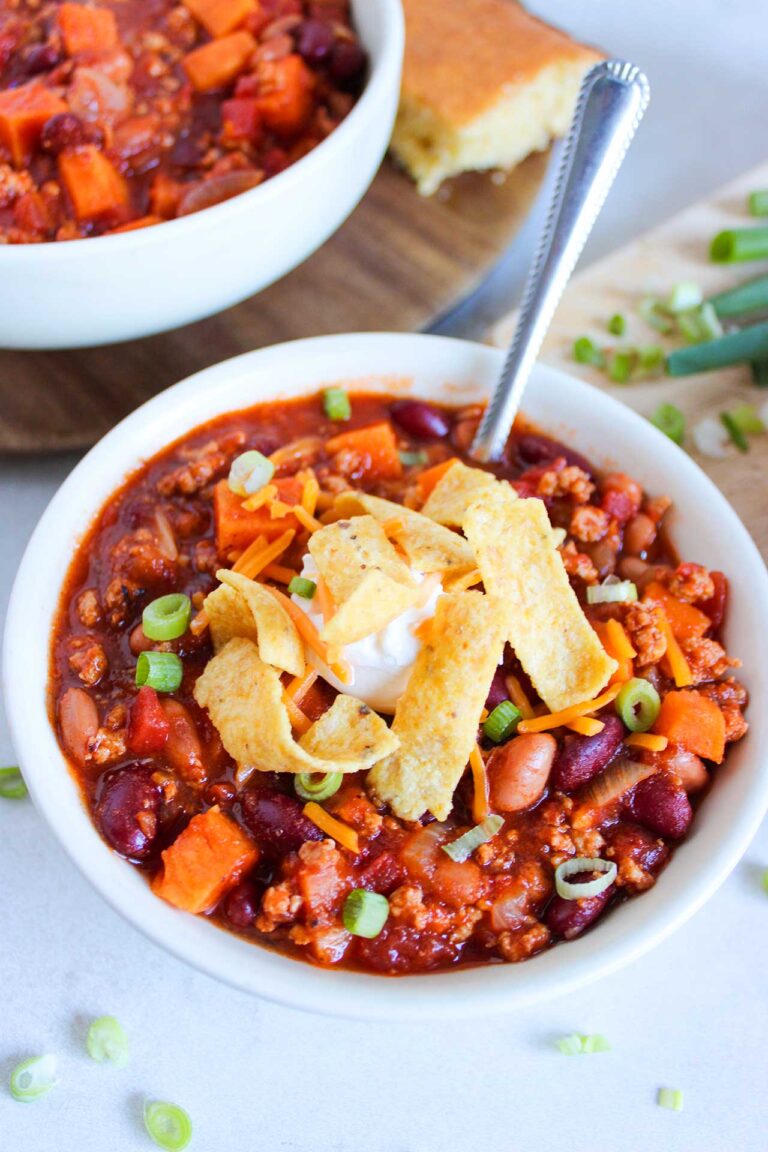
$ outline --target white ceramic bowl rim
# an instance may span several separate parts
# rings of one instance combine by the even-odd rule
[[[734,747],[699,812],[692,832],[654,888],[614,909],[595,930],[519,965],[494,965],[394,979],[343,970],[322,970],[249,943],[171,908],[153,896],[142,875],[110,851],[91,824],[48,721],[41,667],[46,669],[50,630],[62,578],[78,538],[122,477],[159,448],[217,414],[244,408],[264,398],[303,393],[334,381],[407,393],[411,376],[413,392],[460,402],[479,399],[495,379],[504,357],[496,349],[435,337],[363,333],[299,341],[246,354],[199,373],[152,399],[117,426],[84,458],[51,501],[29,543],[12,592],[6,628],[3,669],[4,691],[13,739],[32,797],[68,854],[112,906],[156,942],[205,971],[240,988],[288,1005],[332,1014],[381,1019],[473,1016],[520,1007],[571,990],[614,971],[669,935],[708,899],[740,859],[768,807],[768,722],[763,708],[752,708],[750,737]],[[533,421],[608,467],[623,466],[654,492],[669,491],[683,510],[672,531],[687,558],[720,561],[732,582],[728,634],[745,660],[744,677],[754,700],[763,701],[768,691],[761,643],[768,630],[768,575],[750,536],[724,498],[689,457],[629,409],[581,381],[537,365],[524,409]]]
[[[364,88],[349,114],[320,144],[285,169],[253,188],[227,200],[186,216],[168,220],[150,227],[116,234],[65,241],[47,241],[32,245],[0,245],[0,263],[18,261],[30,258],[30,253],[44,254],[46,262],[52,258],[62,260],[75,253],[81,256],[97,243],[102,256],[107,244],[117,251],[121,246],[139,248],[151,245],[157,229],[173,229],[179,234],[184,228],[192,241],[194,231],[235,208],[247,208],[255,212],[271,201],[280,198],[299,182],[305,180],[310,188],[314,169],[327,159],[330,151],[342,153],[347,139],[356,129],[357,121],[371,108],[384,101],[387,78],[392,71],[399,67],[404,31],[402,9],[399,0],[384,0],[382,10],[385,27],[382,51],[377,59],[370,61],[370,71]]]

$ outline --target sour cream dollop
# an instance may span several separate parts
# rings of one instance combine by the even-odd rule
[[[437,600],[443,589],[438,584],[424,604],[407,610],[381,630],[342,648],[340,653],[352,670],[352,682],[344,685],[312,650],[308,650],[308,659],[326,681],[339,691],[357,697],[379,712],[394,713],[397,700],[406,687],[421,644],[413,632],[421,622],[434,616]],[[309,618],[318,630],[322,631],[324,622],[316,600],[293,595],[292,600]],[[319,571],[311,555],[306,554],[303,560],[301,576],[316,582]],[[412,576],[419,584],[425,579],[425,575],[412,569]]]

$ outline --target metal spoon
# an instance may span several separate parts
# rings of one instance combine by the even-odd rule
[[[573,121],[564,147],[553,199],[525,288],[516,327],[503,370],[469,453],[480,462],[496,461],[502,454],[528,378],[561,297],[621,165],[650,99],[647,76],[631,63],[614,60],[599,63],[588,72],[582,84]]]

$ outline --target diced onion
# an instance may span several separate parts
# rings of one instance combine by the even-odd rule
[[[442,845],[442,849],[454,862],[461,863],[467,860],[476,848],[492,839],[499,831],[503,825],[504,821],[502,816],[493,814],[489,816],[483,821],[452,842]]]
[[[9,1083],[10,1092],[14,1099],[21,1102],[33,1102],[43,1097],[54,1087],[56,1080],[57,1061],[54,1055],[44,1055],[27,1059],[18,1064],[11,1073]]]
[[[236,495],[243,496],[253,495],[266,485],[272,479],[275,469],[274,463],[257,450],[251,450],[237,456],[232,463],[228,479],[228,486]]]
[[[612,583],[605,583],[587,587],[587,603],[591,605],[606,603],[616,603],[636,601],[638,597],[636,584],[629,580]]]
[[[563,862],[555,869],[555,884],[558,895],[567,900],[572,900],[599,895],[614,883],[617,873],[616,862],[595,858],[582,858],[576,857]],[[588,872],[598,872],[602,874],[592,880],[576,883],[569,882],[568,877]]]

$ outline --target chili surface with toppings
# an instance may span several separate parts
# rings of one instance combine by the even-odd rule
[[[158,897],[251,939],[312,962],[403,975],[471,963],[519,961],[589,928],[611,905],[649,889],[692,823],[693,809],[732,742],[744,736],[746,696],[720,638],[727,605],[727,577],[694,563],[678,563],[663,529],[670,499],[647,494],[625,473],[600,474],[582,455],[518,422],[500,465],[482,471],[465,456],[482,412],[331,389],[315,396],[231,413],[187,435],[139,469],[104,507],[73,558],[52,642],[49,710],[98,831],[112,848],[145,873]]]
[[[0,0],[0,241],[8,244],[68,240],[147,226],[195,212],[255,187],[313,149],[346,117],[361,90],[367,58],[350,23],[348,0],[104,0],[98,4],[37,0]]]

